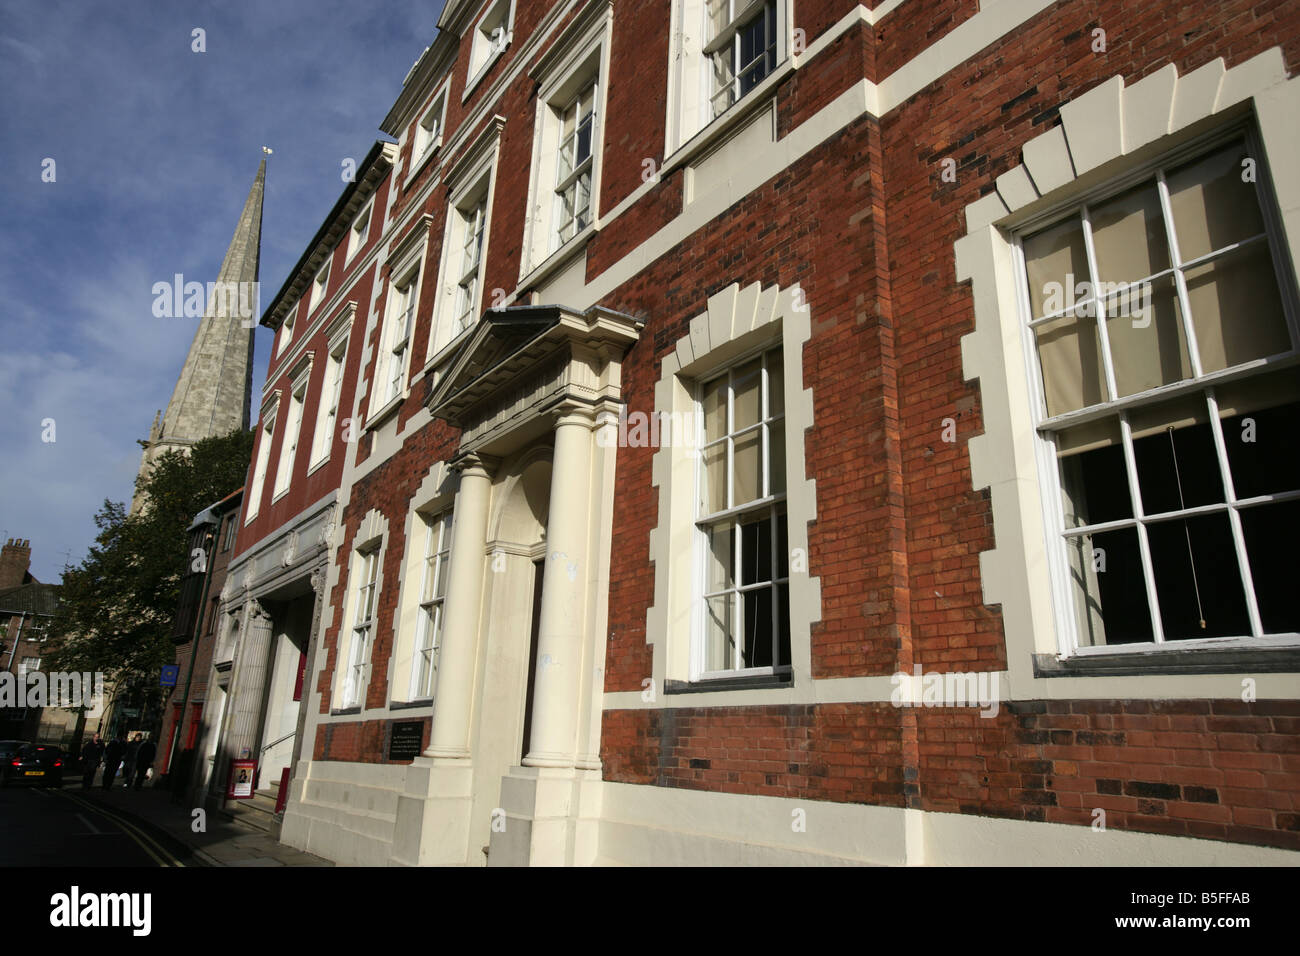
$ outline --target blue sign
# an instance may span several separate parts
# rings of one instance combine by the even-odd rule
[[[179,665],[172,664],[163,666],[161,672],[160,685],[166,687],[176,687],[178,676]]]

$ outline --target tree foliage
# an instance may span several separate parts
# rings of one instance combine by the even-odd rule
[[[102,672],[119,690],[133,696],[157,694],[160,668],[174,659],[171,626],[178,602],[180,581],[188,566],[188,529],[196,514],[243,486],[251,453],[253,431],[236,430],[229,434],[199,441],[186,454],[172,450],[158,457],[139,485],[149,503],[136,515],[129,515],[123,504],[106,500],[94,518],[98,533],[82,564],[64,570],[59,604],[51,629],[48,656],[51,670]]]

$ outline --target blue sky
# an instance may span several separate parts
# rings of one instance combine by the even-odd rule
[[[268,162],[261,254],[263,305],[267,304],[343,189],[341,162],[365,157],[409,67],[433,38],[442,0],[358,4],[336,0],[224,0],[220,3],[130,0],[115,4],[70,0],[0,1],[0,296],[0,449],[4,472],[0,504],[0,536],[32,539],[32,572],[42,581],[58,581],[65,559],[77,564],[94,538],[93,516],[105,498],[127,502],[154,412],[165,407],[199,320],[152,316],[152,285],[178,274],[204,283],[215,278],[266,144],[275,150]],[[254,410],[264,377],[272,334],[259,327],[255,345]],[[192,52],[194,28],[205,30],[206,53]],[[44,159],[54,159],[55,182],[41,182]],[[41,440],[45,419],[55,419],[55,442]]]

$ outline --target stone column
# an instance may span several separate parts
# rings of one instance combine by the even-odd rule
[[[547,528],[547,549],[540,614],[537,670],[531,677],[535,683],[530,745],[523,764],[532,767],[574,767],[578,700],[585,612],[586,583],[590,575],[588,548],[589,491],[594,417],[588,409],[572,408],[563,413],[556,426]]]
[[[233,696],[229,711],[229,728],[225,735],[225,753],[238,760],[243,749],[247,747],[251,759],[258,759],[259,737],[265,701],[273,633],[271,612],[262,604],[255,600],[250,601],[244,636],[238,651],[238,672],[231,688]]]
[[[430,743],[424,756],[454,760],[468,760],[471,709],[486,555],[486,538],[493,460],[471,453],[460,457],[451,464],[461,475],[454,507],[444,619],[441,636]]]

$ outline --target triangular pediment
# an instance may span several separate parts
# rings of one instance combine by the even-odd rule
[[[519,390],[541,376],[570,397],[586,402],[594,401],[609,384],[600,382],[600,373],[592,370],[591,360],[600,365],[612,357],[616,362],[638,337],[643,321],[596,306],[583,312],[557,305],[513,307],[489,310],[436,384],[426,404],[434,416],[462,428],[470,419],[479,420],[496,406],[527,404]]]
[[[439,381],[428,402],[436,417],[447,417],[439,411],[451,413],[469,406],[490,390],[495,371],[526,351],[529,344],[559,323],[559,309],[555,307],[524,307],[517,309],[488,310],[474,332],[457,354],[447,372]]]

